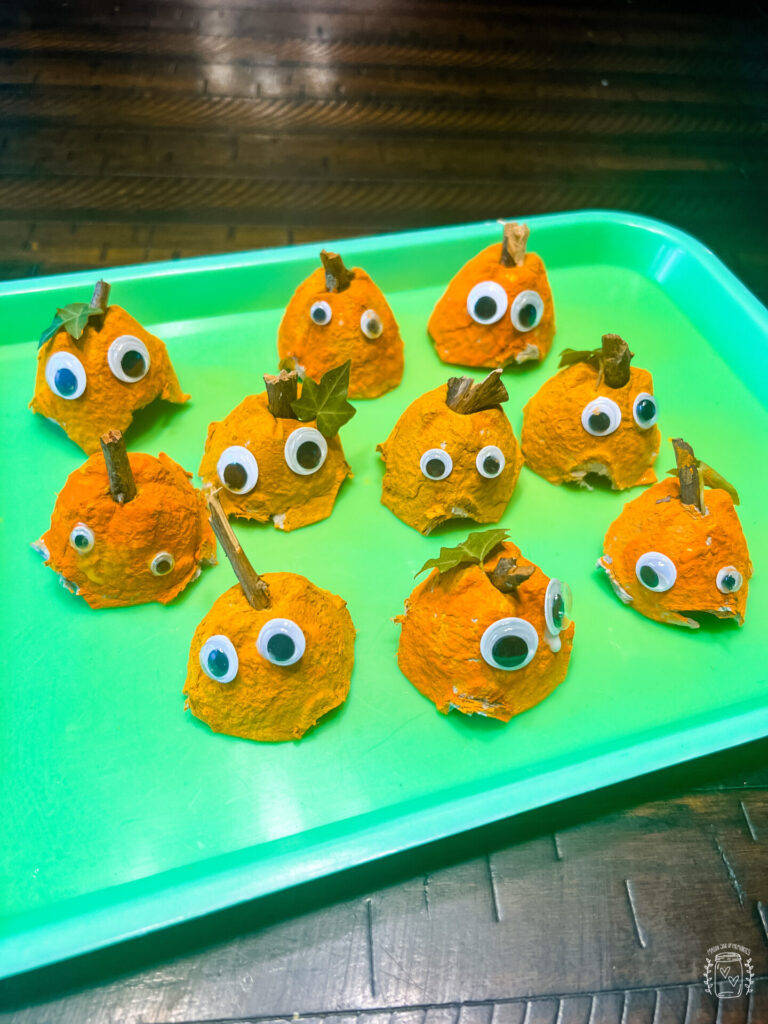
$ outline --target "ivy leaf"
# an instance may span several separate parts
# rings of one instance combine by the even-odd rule
[[[462,564],[482,564],[492,551],[508,537],[508,529],[496,529],[472,533],[460,544],[453,548],[441,547],[439,556],[428,560],[424,565],[415,575],[417,577],[429,569],[436,568],[440,574]]]
[[[90,319],[104,314],[105,310],[101,308],[92,306],[89,302],[72,303],[65,307],[57,309],[54,319],[41,336],[38,347],[42,346],[47,341],[63,326],[74,340],[78,341]]]
[[[322,376],[319,384],[310,378],[305,378],[302,383],[302,391],[300,397],[291,403],[291,408],[300,421],[316,420],[318,429],[324,437],[329,438],[335,435],[343,425],[355,415],[356,410],[347,400],[351,362],[349,360],[341,366],[331,369]]]
[[[740,501],[738,493],[735,487],[710,466],[700,460],[696,460],[697,466],[701,473],[705,485],[710,488],[715,489],[722,489],[726,491],[732,499],[734,505],[739,505]],[[678,477],[678,471],[676,467],[667,471],[667,475]]]
[[[50,325],[44,330],[39,339],[38,345],[38,349],[54,336],[62,325],[62,321],[58,314],[56,314],[53,319]]]
[[[582,350],[564,349],[561,354],[559,364],[559,368],[570,366],[580,362],[585,362],[597,368],[598,370],[602,368],[603,358],[603,354],[602,349],[586,350]]]

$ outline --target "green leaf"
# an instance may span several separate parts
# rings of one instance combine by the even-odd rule
[[[81,336],[91,317],[103,315],[104,310],[92,307],[89,303],[80,302],[71,304],[57,310],[57,316],[61,318],[61,323],[73,339],[78,340]]]
[[[738,493],[735,487],[731,484],[715,470],[700,460],[696,460],[696,464],[702,475],[705,486],[714,489],[723,489],[730,495],[733,501],[734,505],[739,505],[740,501]],[[679,475],[676,467],[666,471],[668,475],[675,477]]]
[[[437,568],[439,573],[445,572],[461,564],[469,563],[482,564],[492,551],[508,537],[508,529],[495,529],[472,533],[460,544],[453,548],[442,547],[438,557],[429,559],[415,575],[417,577],[429,569]]]
[[[38,349],[41,347],[57,333],[62,324],[61,318],[56,314],[51,323],[44,331],[39,338]]]
[[[300,397],[290,404],[299,421],[317,420],[317,429],[327,438],[334,436],[344,424],[355,415],[356,410],[347,400],[349,382],[350,360],[325,373],[318,384],[310,378],[304,378]]]
[[[603,357],[602,349],[586,350],[582,350],[564,349],[561,354],[559,364],[559,368],[570,366],[580,362],[585,362],[590,364],[599,369],[602,367]]]

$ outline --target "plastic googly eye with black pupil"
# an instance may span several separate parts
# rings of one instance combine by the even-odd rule
[[[326,459],[328,450],[327,441],[319,431],[314,428],[302,427],[295,430],[290,434],[285,443],[284,454],[286,462],[291,471],[299,475],[310,475],[318,471],[323,465]]]
[[[237,674],[239,666],[238,656],[233,644],[227,636],[219,634],[208,638],[201,648],[199,656],[200,665],[205,674],[215,682],[224,684],[232,681]]]
[[[324,326],[331,322],[332,316],[332,310],[329,304],[325,300],[314,302],[310,308],[310,319],[316,324],[320,326]]]
[[[155,555],[150,564],[150,569],[153,575],[161,577],[169,574],[175,566],[175,559],[170,553],[163,551]]]
[[[467,298],[467,309],[469,314],[475,322],[482,324],[491,324],[497,322],[505,314],[508,304],[507,293],[501,285],[493,281],[482,281],[474,286],[470,291]]]
[[[135,383],[145,377],[150,367],[150,356],[146,345],[139,339],[130,335],[121,335],[110,344],[107,354],[107,361],[112,374],[118,379],[126,383]]]
[[[535,628],[526,619],[510,617],[497,620],[486,629],[480,641],[480,651],[483,658],[491,667],[508,671],[518,670],[526,666],[533,658],[538,647],[539,638]]]
[[[740,590],[743,584],[743,575],[733,566],[727,566],[720,569],[717,574],[716,583],[718,590],[725,594],[729,594],[734,593]]]
[[[572,609],[572,597],[570,588],[568,584],[556,578],[552,578],[548,584],[545,596],[545,620],[549,633],[554,636],[567,627],[570,621],[570,613]]]
[[[664,592],[672,588],[677,579],[677,571],[675,565],[669,557],[662,553],[654,551],[649,551],[641,555],[637,560],[635,568],[637,578],[646,589],[656,592]]]
[[[242,494],[248,493],[254,489],[258,480],[259,473],[257,460],[251,451],[243,446],[236,445],[227,447],[218,458],[217,465],[217,474],[220,481],[226,489],[233,493]]]
[[[91,551],[94,547],[95,539],[93,532],[85,523],[77,522],[70,532],[69,541],[74,550],[81,554],[85,554]]]
[[[450,455],[442,449],[438,448],[432,448],[425,451],[420,458],[420,468],[423,475],[428,479],[435,481],[443,480],[449,476],[453,468],[453,463]]]
[[[479,474],[484,478],[491,479],[498,477],[505,467],[505,456],[497,446],[491,445],[487,445],[478,452],[476,459],[476,466]]]
[[[611,399],[604,396],[600,396],[587,404],[582,412],[581,419],[582,425],[586,432],[594,436],[606,436],[616,431],[621,423],[621,411],[618,405]]]
[[[515,297],[510,310],[510,316],[513,324],[518,331],[528,332],[537,326],[541,321],[544,310],[544,303],[539,293],[533,290],[525,290]]]
[[[259,633],[256,645],[261,656],[276,666],[287,667],[299,661],[305,652],[306,643],[303,631],[294,621],[286,618],[273,618],[263,625]]]
[[[654,425],[657,421],[658,415],[658,408],[654,396],[649,393],[641,392],[635,397],[633,405],[633,417],[638,426],[643,429],[647,429]]]
[[[81,362],[76,356],[68,352],[60,351],[52,354],[46,363],[45,372],[46,381],[51,391],[59,397],[68,400],[73,400],[79,398],[85,390],[87,379],[85,370]]]
[[[383,331],[383,326],[381,319],[375,311],[371,309],[367,309],[362,314],[360,320],[360,326],[363,333],[369,340],[374,340],[379,338]]]

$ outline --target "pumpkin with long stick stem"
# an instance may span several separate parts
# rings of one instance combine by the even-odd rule
[[[471,534],[459,547],[441,549],[439,557],[428,561],[420,572],[432,568],[432,572],[407,598],[405,614],[395,619],[402,627],[398,653],[399,667],[414,686],[446,714],[452,709],[505,721],[544,700],[565,678],[571,653],[575,625],[570,621],[571,593],[564,581],[547,576],[506,539],[507,530],[494,530]]]
[[[656,423],[658,411],[650,372],[630,365],[633,354],[624,340],[617,334],[605,334],[600,349],[589,351],[564,350],[560,362],[561,370],[545,382],[525,406],[521,442],[526,464],[536,473],[554,484],[573,483],[589,486],[593,477],[607,479],[613,489],[619,490],[656,482],[653,464],[660,447],[660,433]]]
[[[467,262],[456,274],[437,303],[429,319],[428,330],[440,359],[446,363],[489,368],[542,360],[550,350],[555,331],[554,311],[551,290],[543,262],[537,254],[526,252],[529,231],[526,225],[508,222],[503,228],[502,240],[487,247]]]
[[[677,466],[673,476],[658,483],[627,504],[605,534],[604,553],[597,563],[608,575],[618,597],[649,619],[695,629],[700,627],[695,615],[707,614],[743,624],[752,569],[747,545],[735,508],[739,498],[734,488],[710,467],[696,459],[691,446],[680,438],[673,440]]]
[[[215,538],[208,523],[203,496],[190,483],[191,475],[162,452],[157,458],[144,453],[127,453],[120,431],[110,431],[101,438],[102,452],[95,454],[69,476],[56,501],[49,530],[33,545],[60,576],[62,584],[80,596],[93,608],[118,607],[154,601],[167,604],[200,574],[200,565],[215,562]]]
[[[346,477],[351,475],[337,432],[356,412],[346,399],[350,367],[348,362],[325,373],[319,384],[307,377],[300,388],[296,372],[281,371],[277,376],[265,375],[266,392],[246,397],[224,420],[210,425],[199,473],[206,485],[220,489],[221,503],[226,513],[262,522],[273,521],[275,527],[287,531],[322,520],[331,514],[338,491]]]
[[[60,309],[40,340],[35,388],[30,408],[59,424],[68,436],[88,454],[99,452],[100,437],[110,429],[128,430],[135,412],[159,397],[175,403],[185,403],[190,396],[182,392],[164,343],[146,330],[121,307],[108,304],[110,287],[105,281],[98,281],[89,305],[81,301]]]
[[[321,717],[344,702],[348,694],[354,659],[355,630],[344,601],[299,575],[284,572],[257,575],[240,546],[214,493],[208,499],[212,526],[240,582],[220,596],[195,631],[191,646],[184,692],[192,714],[208,724],[213,731],[258,741],[283,741],[301,738]]]
[[[401,520],[426,535],[440,524],[454,518],[468,518],[482,523],[499,521],[515,488],[522,463],[522,456],[511,426],[500,404],[508,400],[508,394],[497,369],[478,384],[467,377],[451,378],[447,384],[425,394],[412,403],[400,417],[387,440],[378,447],[386,466],[381,501]]]
[[[323,250],[320,255],[322,263],[297,289],[286,309],[278,332],[278,348],[281,364],[290,369],[297,369],[302,378],[306,376],[316,379],[346,360],[351,364],[349,394],[352,399],[375,398],[397,386],[402,378],[404,362],[403,344],[395,318],[383,294],[366,272],[358,267],[348,269],[338,254]]]

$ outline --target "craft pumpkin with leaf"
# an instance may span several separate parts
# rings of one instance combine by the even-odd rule
[[[59,424],[68,436],[88,454],[99,451],[99,438],[110,429],[128,430],[135,412],[159,397],[175,403],[185,403],[190,396],[182,392],[164,343],[146,330],[121,307],[108,304],[110,287],[105,281],[98,281],[90,303],[78,302],[57,310],[52,322],[40,338],[35,389],[29,408]]]
[[[438,557],[428,560],[417,575],[431,568],[430,576],[416,587],[405,603],[405,614],[394,620],[402,626],[397,663],[410,682],[446,715],[451,709],[505,721],[543,701],[565,678],[572,649],[574,626],[570,620],[571,596],[567,583],[544,574],[541,569],[522,556],[519,548],[507,539],[507,531],[498,529],[471,534],[456,548],[442,548]]]
[[[278,348],[281,366],[297,369],[301,377],[318,378],[344,361],[350,361],[349,396],[354,399],[375,398],[396,387],[402,379],[404,362],[403,344],[395,318],[383,294],[366,272],[358,267],[347,269],[339,255],[324,250],[320,253],[322,264],[297,289],[286,309],[278,332]]]
[[[263,522],[271,520],[277,528],[288,531],[322,520],[331,514],[339,488],[350,472],[337,431],[356,413],[346,399],[351,365],[347,362],[324,374],[319,383],[307,377],[300,385],[295,370],[264,376],[267,391],[246,397],[223,421],[211,423],[199,472],[204,483],[220,491],[221,503],[226,513]]]
[[[214,731],[253,740],[277,742],[301,738],[320,718],[344,702],[348,694],[354,659],[355,630],[344,600],[297,574],[280,572],[258,576],[242,550],[215,495],[208,497],[212,525],[240,581],[219,597],[195,631],[190,650],[185,688],[186,707]]]
[[[201,566],[215,561],[215,540],[206,515],[204,498],[190,483],[190,474],[162,452],[158,457],[142,453],[127,453],[120,431],[107,432],[101,439],[102,451],[94,454],[69,476],[56,501],[49,530],[33,545],[69,590],[82,597],[93,608],[120,607],[155,601],[167,604],[200,574]]]
[[[522,463],[522,455],[510,423],[501,406],[510,397],[500,377],[501,370],[494,370],[479,384],[467,377],[451,378],[448,383],[421,396],[406,409],[396,423],[388,439],[377,447],[386,465],[381,501],[402,521],[426,535],[440,524],[454,518],[469,518],[478,522],[497,522],[504,512],[516,485]]]
[[[633,355],[625,341],[616,333],[602,336],[601,348],[589,351],[566,350],[562,353],[559,372],[545,382],[525,406],[521,442],[526,463],[530,469],[554,484],[575,483],[589,486],[589,477],[605,478],[615,491],[655,482],[654,462],[659,452],[661,437],[657,424],[658,408],[651,375],[647,370],[631,366]]]
[[[440,359],[446,363],[489,368],[542,360],[550,350],[555,331],[555,324],[552,294],[543,261],[536,253],[525,252],[529,231],[526,225],[510,223],[504,225],[502,241],[488,246],[466,263],[451,280],[430,316],[428,330]]]
[[[604,552],[597,565],[606,572],[619,599],[652,620],[695,629],[700,628],[696,615],[706,614],[743,624],[752,569],[747,545],[735,507],[740,502],[736,490],[718,472],[696,459],[691,446],[681,439],[673,439],[677,466],[673,476],[654,485],[626,504],[605,535]]]

